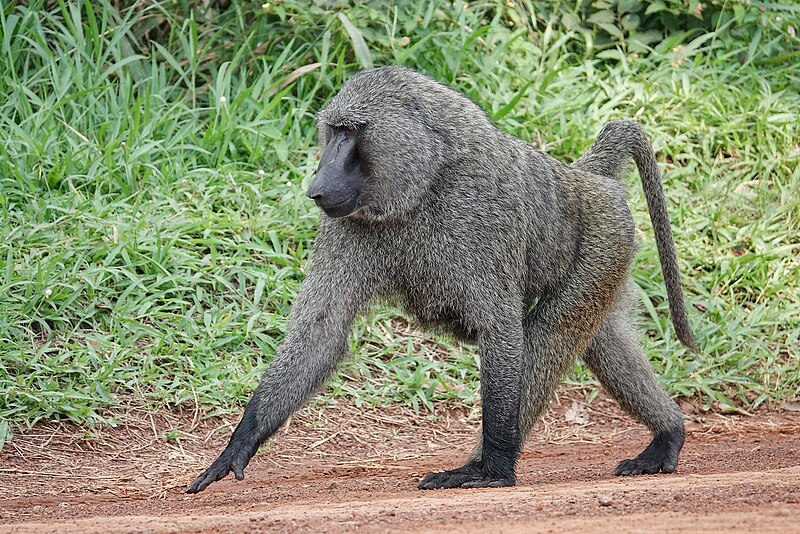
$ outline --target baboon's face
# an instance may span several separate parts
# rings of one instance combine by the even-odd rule
[[[318,139],[322,155],[318,170],[306,194],[330,217],[355,217],[373,221],[383,221],[410,216],[422,199],[439,170],[443,153],[442,142],[432,127],[432,114],[427,111],[425,93],[417,87],[398,86],[381,76],[382,72],[368,71],[352,78],[320,114],[318,124]]]

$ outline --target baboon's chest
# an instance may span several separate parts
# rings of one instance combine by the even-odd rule
[[[474,341],[476,334],[474,322],[469,318],[475,316],[474,307],[479,306],[478,295],[470,291],[468,279],[463,273],[454,272],[451,267],[433,274],[422,269],[413,273],[405,272],[400,278],[397,290],[402,305],[406,312],[416,317],[423,327],[445,331],[460,339],[470,342]]]
[[[430,300],[415,297],[404,300],[403,306],[407,313],[415,317],[422,327],[433,330],[438,330],[451,335],[463,341],[470,342],[475,342],[477,334],[476,329],[468,320],[464,309],[440,302],[436,303]]]

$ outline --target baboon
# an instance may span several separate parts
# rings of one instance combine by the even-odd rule
[[[652,149],[638,124],[628,121],[607,124],[588,153],[570,166],[499,130],[480,107],[463,95],[416,71],[397,67],[383,67],[355,74],[318,116],[318,140],[323,156],[307,194],[323,210],[307,274],[291,312],[288,332],[223,453],[186,490],[195,494],[232,471],[238,480],[260,445],[319,388],[346,354],[348,333],[355,317],[370,302],[387,299],[399,303],[424,326],[441,330],[479,346],[483,422],[478,447],[463,467],[426,476],[419,484],[421,489],[515,485],[515,463],[524,438],[545,407],[562,375],[582,356],[604,386],[623,407],[652,430],[653,440],[639,456],[619,463],[615,473],[625,475],[674,471],[684,439],[683,415],[661,386],[635,338],[629,314],[636,297],[628,271],[635,252],[634,225],[618,175],[631,157],[640,171],[657,241],[674,325],[682,343],[695,347],[687,319],[665,199]]]

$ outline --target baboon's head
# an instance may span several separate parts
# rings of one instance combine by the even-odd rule
[[[426,76],[408,69],[393,67],[384,67],[355,74],[318,116],[318,142],[323,154],[316,175],[307,193],[329,217],[351,216],[373,221],[390,220],[410,215],[420,203],[440,170],[443,158],[444,142],[435,123],[433,104],[443,91],[456,94]]]

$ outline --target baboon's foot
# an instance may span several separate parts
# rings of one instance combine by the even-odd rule
[[[490,473],[478,462],[470,462],[459,468],[427,475],[418,485],[419,489],[475,488],[490,487],[499,487],[514,486],[516,482],[514,475],[497,475]]]
[[[646,449],[635,458],[621,461],[614,470],[616,475],[628,476],[645,474],[666,473],[673,473],[677,466],[679,454],[684,442],[685,436],[683,425],[673,430],[657,433]]]

